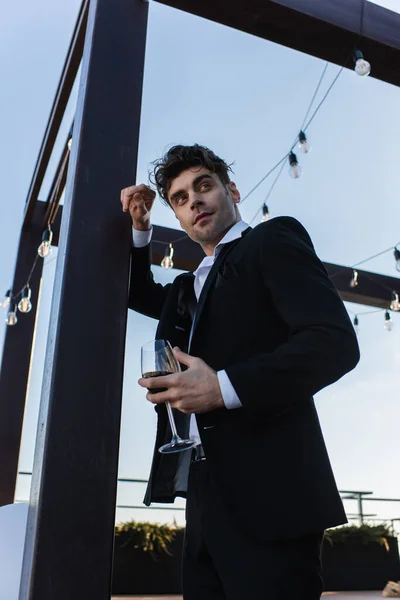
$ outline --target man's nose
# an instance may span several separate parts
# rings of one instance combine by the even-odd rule
[[[190,196],[190,203],[191,209],[194,209],[200,205],[203,204],[203,201],[200,195],[199,196],[196,192],[192,192],[194,193]]]

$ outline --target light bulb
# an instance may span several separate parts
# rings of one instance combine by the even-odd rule
[[[38,253],[40,257],[44,258],[50,254],[51,252],[51,244],[47,241],[43,241],[45,242],[42,242],[38,249]]]
[[[13,311],[12,311],[8,313],[6,320],[6,324],[9,326],[14,326],[16,323],[17,325],[18,319],[16,313]]]
[[[10,304],[11,289],[10,291],[9,289],[6,293],[4,298],[1,304],[1,307],[6,310],[7,310]]]
[[[391,317],[389,311],[386,311],[385,314],[385,319],[384,328],[388,331],[392,331],[393,327],[393,322],[391,319]]]
[[[390,309],[394,311],[400,311],[400,307],[399,296],[394,290],[392,293],[392,300],[390,305]]]
[[[13,300],[10,297],[10,302],[9,309],[6,320],[6,324],[9,326],[14,326],[18,321],[15,304]]]
[[[296,155],[292,152],[290,152],[289,157],[290,168],[289,171],[290,176],[294,179],[296,179],[300,177],[302,172],[297,159]]]
[[[357,315],[355,315],[353,323],[354,325],[355,330],[358,335],[359,332],[359,320]]]
[[[397,269],[400,273],[400,249],[399,251],[396,247],[394,250],[394,255],[396,263],[396,271]]]
[[[354,288],[358,286],[358,272],[355,270],[353,270],[353,276],[349,284],[350,286],[350,287]]]
[[[38,253],[40,257],[44,258],[50,254],[51,250],[51,245],[53,234],[51,230],[50,226],[47,227],[49,228],[45,230],[42,235],[42,242],[39,247],[38,249]]]
[[[264,203],[262,207],[262,221],[264,222],[268,220],[270,215],[269,214],[268,206]]]
[[[309,152],[311,148],[311,145],[310,145],[304,132],[302,130],[299,135],[299,149],[305,154]]]
[[[71,150],[72,144],[72,138],[71,136],[68,140],[67,145],[69,150]]]
[[[21,300],[20,301],[18,305],[18,307],[19,311],[23,313],[27,313],[31,311],[32,307],[32,304],[30,300],[31,294],[31,289],[27,286],[26,286],[23,291]]]
[[[166,249],[164,258],[161,262],[161,266],[166,269],[170,269],[173,268],[173,262],[172,257],[173,259],[174,250],[172,244],[169,244]]]
[[[370,74],[371,70],[371,66],[369,62],[365,60],[361,51],[357,50],[354,53],[353,57],[355,62],[355,67],[354,69],[356,73],[360,76],[367,76]]]

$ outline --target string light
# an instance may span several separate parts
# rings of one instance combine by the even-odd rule
[[[47,229],[43,232],[42,237],[42,242],[39,247],[38,249],[38,253],[40,257],[44,258],[51,253],[51,244],[53,236],[53,232],[52,232],[50,224],[49,224]]]
[[[394,323],[388,310],[382,309],[377,309],[360,313],[355,313],[348,308],[348,312],[353,316],[353,323],[356,333],[360,332],[359,331],[359,316],[365,316],[384,312],[385,320],[384,322],[385,326],[385,330],[391,331],[394,326]]]
[[[305,154],[306,154],[310,151],[311,147],[307,139],[306,134],[302,131],[300,131],[299,136],[299,147],[301,151]]]
[[[392,331],[393,327],[393,321],[392,321],[390,313],[386,309],[385,313],[385,317],[384,328],[388,331]]]
[[[10,301],[6,320],[6,324],[9,326],[13,326],[17,324],[18,320],[16,312],[16,306],[14,301],[11,295],[10,296]]]
[[[397,246],[394,250],[394,255],[396,263],[396,270],[400,272],[400,250],[397,249]]]
[[[289,172],[290,176],[294,179],[296,179],[300,177],[302,172],[301,168],[298,162],[296,154],[291,151],[289,154],[289,161],[290,167]]]
[[[7,310],[10,304],[10,302],[11,290],[8,290],[5,295],[3,300],[1,304],[1,307],[6,310]]]
[[[367,76],[370,74],[371,70],[371,66],[369,62],[365,60],[361,51],[359,50],[355,50],[353,54],[353,57],[355,65],[354,69],[356,73],[360,76]]]
[[[161,262],[161,266],[166,269],[172,269],[173,267],[173,262],[172,257],[173,259],[174,250],[172,244],[170,243],[167,247],[165,252],[165,256]]]
[[[270,215],[269,212],[268,206],[264,203],[262,207],[262,221],[264,222],[268,220]]]
[[[29,286],[30,285],[26,285],[22,293],[22,297],[18,305],[18,307],[19,311],[23,313],[27,313],[31,311],[32,307],[32,304],[30,299],[31,297],[31,290]]]
[[[394,290],[392,293],[392,300],[390,305],[390,309],[394,311],[400,311],[400,307],[399,296]]]
[[[358,273],[357,271],[353,269],[353,276],[349,284],[351,288],[354,288],[358,286]]]

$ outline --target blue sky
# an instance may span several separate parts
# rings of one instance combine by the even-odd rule
[[[288,150],[299,130],[305,112],[325,63],[315,58],[151,2],[148,33],[138,171],[138,182],[147,181],[148,165],[173,143],[204,143],[234,165],[234,179],[244,196]],[[294,182],[285,169],[268,202],[272,216],[288,214],[298,218],[308,229],[321,259],[349,266],[400,241],[398,189],[399,89],[371,78],[361,78],[351,71],[344,71],[307,133],[313,149],[302,161],[303,176]],[[11,280],[25,199],[80,2],[76,0],[63,3],[21,0],[17,5],[7,4],[0,25],[0,58],[2,133],[0,152],[2,191],[0,202],[0,293],[7,290]],[[397,400],[400,381],[400,317],[394,314],[395,328],[390,334],[383,329],[383,313],[360,317],[361,364],[340,382],[318,394],[316,401],[339,489],[370,490],[379,496],[400,498],[398,471],[400,409]],[[155,433],[155,414],[138,387],[140,345],[154,336],[156,322],[131,312],[128,319],[120,461],[120,477],[147,478]],[[44,266],[40,306],[20,460],[20,470],[31,470],[55,266],[56,249]],[[182,521],[182,512],[118,510],[118,520],[129,518]],[[272,179],[268,180],[242,204],[242,218],[250,222],[266,196]],[[140,504],[144,493],[142,485],[120,484],[118,495],[119,504]],[[398,276],[391,252],[364,265],[367,270]],[[179,226],[171,211],[157,203],[152,221],[171,227]],[[399,504],[380,506],[371,503],[365,507],[383,517],[400,517]],[[74,92],[59,139],[63,142],[74,113]],[[29,477],[19,478],[17,498],[28,499]],[[339,68],[330,64],[320,93],[322,97]],[[155,267],[156,278],[166,282],[176,274]],[[39,197],[44,200],[52,172],[51,167]],[[371,309],[347,304],[347,309],[361,313]],[[394,10],[397,0],[386,0],[379,3]],[[357,506],[346,503],[349,512],[355,512]],[[54,153],[52,167],[59,154],[59,144]],[[119,202],[119,189],[110,201]],[[1,346],[4,333],[0,328]]]

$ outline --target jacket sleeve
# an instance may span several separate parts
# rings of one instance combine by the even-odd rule
[[[132,248],[130,283],[128,307],[147,316],[157,319],[160,318],[164,303],[169,291],[171,284],[163,285],[155,282],[151,269],[151,244],[140,248]]]
[[[354,330],[338,292],[330,280],[323,265],[316,255],[309,235],[299,222],[289,217],[282,217],[260,226],[258,263],[262,280],[269,293],[276,308],[290,331],[288,340],[273,351],[259,354],[226,368],[226,372],[244,407],[251,410],[266,411],[272,414],[279,414],[310,398],[321,389],[331,384],[355,367],[359,360],[359,350]]]

